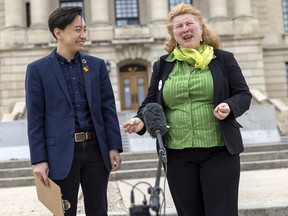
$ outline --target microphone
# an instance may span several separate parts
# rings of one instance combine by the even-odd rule
[[[143,110],[143,116],[145,125],[148,132],[153,138],[157,138],[159,146],[159,153],[162,157],[162,161],[166,164],[167,162],[167,158],[166,151],[164,147],[162,137],[167,131],[167,124],[165,115],[162,106],[157,103],[148,103]]]
[[[143,110],[143,116],[145,125],[148,132],[151,136],[151,137],[155,138],[157,137],[159,148],[159,158],[161,157],[165,165],[167,165],[167,158],[166,151],[163,144],[162,137],[167,131],[167,124],[165,115],[162,106],[157,103],[148,103]],[[150,194],[151,192],[150,206],[157,214],[158,216],[158,212],[160,208],[159,197],[160,190],[159,186],[161,173],[161,162],[159,159],[158,164],[157,175],[155,185],[155,187],[151,189]]]
[[[157,103],[148,103],[143,110],[143,116],[146,128],[149,134],[154,138],[158,137],[157,136],[157,133],[159,133],[163,136],[167,131],[167,124],[165,115],[161,105],[160,105]]]

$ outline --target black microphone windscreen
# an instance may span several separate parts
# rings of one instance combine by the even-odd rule
[[[151,136],[155,138],[157,137],[156,132],[156,131],[160,131],[161,135],[164,135],[167,131],[167,124],[166,119],[162,106],[157,103],[148,103],[145,107],[143,111],[143,116],[146,128],[148,132]]]

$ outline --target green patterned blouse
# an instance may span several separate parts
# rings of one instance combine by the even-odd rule
[[[167,79],[163,88],[163,97],[166,108],[165,111],[167,123],[170,127],[164,137],[165,146],[172,149],[195,148],[206,148],[220,146],[224,146],[219,127],[219,123],[213,114],[214,105],[213,102],[213,82],[211,72],[207,65],[203,70],[190,68],[190,67],[186,62],[180,61],[176,61],[176,63]],[[171,55],[167,57],[167,61],[171,60]]]

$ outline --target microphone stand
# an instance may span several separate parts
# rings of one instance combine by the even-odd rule
[[[149,208],[150,208],[155,212],[157,216],[159,216],[160,204],[159,193],[160,195],[160,186],[159,188],[160,183],[161,173],[162,163],[167,164],[167,159],[166,150],[164,147],[162,139],[162,134],[161,136],[160,130],[156,130],[156,134],[159,146],[158,155],[158,166],[156,175],[155,186],[148,189],[148,193],[151,194],[149,205],[146,205],[146,202],[143,202],[144,205],[134,205],[134,195],[133,190],[132,188],[131,195],[131,205],[132,205],[129,210],[130,216],[150,216]]]
[[[162,137],[162,135],[159,129],[158,131],[157,129],[156,134],[159,146],[159,159],[160,157],[166,166],[167,163],[167,157],[166,150],[163,144]]]
[[[159,199],[160,189],[159,185],[160,185],[161,172],[162,164],[163,162],[166,166],[167,160],[167,158],[166,151],[163,144],[162,137],[160,130],[156,130],[156,134],[159,146],[158,157],[158,165],[155,183],[155,185],[152,189],[151,187],[151,193],[150,206],[153,211],[155,211],[157,216],[159,215],[160,204]]]

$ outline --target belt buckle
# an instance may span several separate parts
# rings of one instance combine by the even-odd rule
[[[75,142],[81,142],[85,141],[85,139],[86,137],[84,132],[79,132],[81,133],[75,133],[74,138],[75,138]]]

